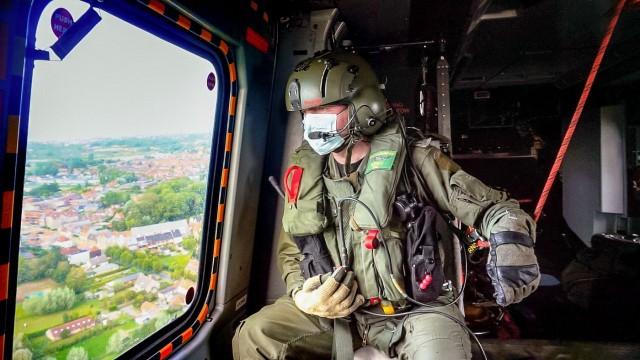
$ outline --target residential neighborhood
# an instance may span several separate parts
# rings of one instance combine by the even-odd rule
[[[196,288],[199,268],[199,246],[202,235],[210,143],[206,134],[169,138],[137,138],[118,140],[96,140],[70,145],[75,151],[62,144],[36,143],[27,161],[23,200],[15,334],[37,359],[49,356],[64,360],[71,347],[84,346],[92,359],[111,359],[183,313],[189,307],[184,297],[191,288]],[[127,334],[127,347],[109,348],[110,338]]]

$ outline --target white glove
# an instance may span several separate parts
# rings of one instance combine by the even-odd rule
[[[353,312],[364,303],[364,298],[361,294],[357,294],[357,290],[358,286],[352,271],[348,271],[344,268],[339,268],[332,273],[328,273],[323,275],[317,275],[306,280],[300,290],[293,293],[293,298],[297,307],[304,312],[309,314],[327,318],[338,318],[347,316]]]

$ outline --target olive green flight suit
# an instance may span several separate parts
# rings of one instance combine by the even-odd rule
[[[241,323],[233,339],[233,359],[314,359],[330,358],[333,339],[331,321],[301,312],[290,297],[293,290],[301,286],[304,282],[299,265],[301,254],[292,239],[285,234],[279,241],[279,267],[287,287],[287,294],[271,305],[265,307]],[[442,210],[451,213],[465,224],[474,225],[486,236],[503,231],[515,231],[527,234],[535,239],[535,224],[527,214],[520,209],[517,202],[508,198],[505,193],[488,187],[464,171],[448,157],[425,141],[414,146],[412,153],[414,163],[422,173],[428,185],[431,199]],[[397,354],[399,359],[471,359],[471,347],[468,335],[462,327],[452,320],[437,314],[411,314],[404,318],[390,319],[365,315],[355,312],[357,333],[363,341],[389,354]],[[456,305],[435,309],[464,321]],[[449,293],[443,301],[450,300],[453,294]]]

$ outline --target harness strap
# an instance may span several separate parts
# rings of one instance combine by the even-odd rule
[[[354,358],[354,354],[350,324],[350,320],[346,318],[336,318],[334,321],[334,334],[333,341],[332,360],[351,360]]]

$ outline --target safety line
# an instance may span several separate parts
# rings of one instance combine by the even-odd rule
[[[586,81],[581,95],[556,157],[534,212],[534,218],[536,222],[539,220],[550,191],[559,171],[571,140],[581,116],[583,110],[587,99],[589,95],[594,81],[597,74],[613,33],[625,4],[627,0],[619,0],[599,48],[588,77]]]

